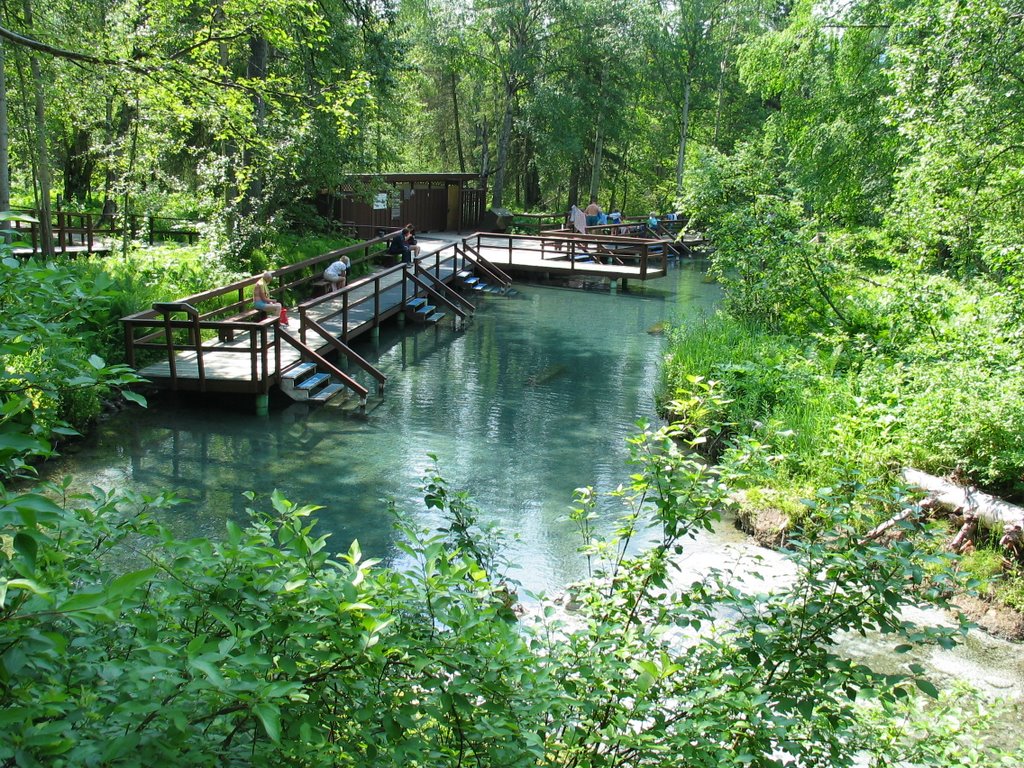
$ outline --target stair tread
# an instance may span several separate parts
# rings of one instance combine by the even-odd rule
[[[426,318],[427,322],[435,323],[439,321],[445,317],[447,313],[441,312],[436,312]]]
[[[325,402],[330,399],[336,394],[345,388],[343,384],[336,382],[334,382],[323,388],[316,393],[311,395],[309,398],[310,401]]]
[[[415,309],[415,314],[419,315],[428,314],[434,311],[436,307],[432,305],[423,305]]]
[[[296,385],[296,389],[308,391],[313,389],[331,378],[329,373],[318,373],[304,380]]]
[[[316,369],[316,364],[311,362],[302,362],[281,375],[282,380],[293,381],[310,371]]]
[[[420,306],[426,303],[426,299],[422,297],[416,297],[406,301],[405,306],[409,308],[415,308]]]

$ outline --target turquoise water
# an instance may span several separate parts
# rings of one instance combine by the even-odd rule
[[[530,591],[553,591],[585,574],[573,529],[565,520],[575,488],[588,485],[607,491],[628,479],[626,440],[640,419],[655,421],[654,394],[665,337],[647,332],[663,320],[696,318],[714,308],[718,289],[703,282],[702,264],[685,263],[635,296],[522,285],[519,297],[481,296],[475,318],[466,329],[410,327],[382,332],[379,347],[358,350],[389,374],[388,392],[361,417],[339,407],[278,406],[266,417],[256,417],[251,397],[220,405],[156,398],[147,411],[132,408],[107,421],[73,455],[48,465],[53,476],[71,475],[77,488],[95,485],[154,493],[170,488],[191,501],[163,515],[180,536],[222,536],[226,518],[244,520],[248,489],[266,497],[276,489],[295,502],[323,506],[317,514],[335,549],[342,550],[356,537],[366,555],[396,562],[393,530],[384,499],[392,499],[424,525],[436,526],[438,520],[424,509],[418,487],[433,452],[451,486],[470,490],[485,517],[518,536],[509,553],[519,566],[513,575]],[[996,696],[1019,697],[1024,687],[1024,659],[1017,645],[972,632],[965,644],[951,651],[921,647],[908,654],[894,654],[887,638],[845,638],[841,646],[855,658],[885,671],[904,672],[909,661],[924,664],[935,682],[967,681]],[[768,589],[787,580],[792,569],[781,555],[759,549],[728,523],[694,541],[679,560],[683,573],[698,578],[710,567],[731,569],[741,583],[754,571],[766,577],[756,588]],[[617,509],[603,508],[603,523],[610,526]],[[924,619],[940,623],[945,618],[933,610]]]
[[[384,499],[392,499],[428,526],[436,522],[424,509],[418,485],[433,453],[451,486],[469,491],[487,519],[518,535],[509,554],[519,567],[514,575],[530,590],[554,589],[584,574],[572,528],[565,520],[575,488],[588,485],[607,491],[628,479],[626,440],[641,419],[655,421],[654,394],[665,337],[649,331],[661,321],[700,316],[714,307],[719,289],[704,282],[703,264],[686,262],[665,277],[628,294],[521,285],[518,297],[476,296],[477,314],[464,331],[442,326],[385,329],[377,349],[365,345],[358,350],[390,376],[384,399],[372,398],[365,416],[336,407],[277,406],[267,417],[256,417],[250,397],[220,405],[155,398],[148,410],[131,409],[104,423],[87,445],[54,468],[54,474],[74,476],[77,485],[129,488],[150,493],[170,488],[191,500],[166,517],[181,535],[221,536],[226,516],[244,520],[247,489],[266,496],[276,489],[295,502],[323,505],[317,514],[335,549],[346,549],[354,537],[367,555],[389,559],[394,555],[393,529]]]

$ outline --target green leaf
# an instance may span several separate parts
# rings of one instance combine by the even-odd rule
[[[15,551],[23,557],[28,562],[30,567],[35,570],[36,558],[38,550],[38,544],[34,536],[23,532],[19,532],[15,535],[13,544]]]
[[[107,592],[111,598],[117,598],[124,597],[131,594],[135,589],[145,583],[158,572],[158,568],[152,567],[124,574],[113,580],[107,588]]]
[[[226,684],[218,669],[207,659],[197,658],[189,661],[190,666],[202,673],[206,677],[217,687],[221,689],[226,688]]]
[[[89,356],[88,361],[93,368],[97,370],[102,370],[106,365],[105,360],[94,354]]]
[[[937,699],[939,695],[937,688],[929,681],[918,677],[914,682],[918,689],[933,699]]]
[[[255,705],[252,712],[258,717],[264,728],[269,738],[275,743],[280,743],[281,728],[280,721],[280,709],[275,705],[263,702]]]
[[[148,407],[148,400],[143,396],[130,390],[122,390],[121,394],[125,399],[142,407]]]
[[[57,611],[66,613],[91,610],[104,604],[109,598],[108,594],[104,591],[99,591],[95,592],[83,592],[75,594],[63,603],[56,607]]]

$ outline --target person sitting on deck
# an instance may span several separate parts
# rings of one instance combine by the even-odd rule
[[[406,230],[404,229],[394,235],[391,240],[387,252],[390,255],[401,255],[403,264],[411,264],[412,260],[412,255],[411,248],[406,242]]]
[[[600,217],[603,213],[597,202],[596,197],[591,197],[590,203],[584,211],[587,226],[596,226],[599,222]]]
[[[345,286],[347,281],[347,272],[350,266],[350,260],[348,256],[343,256],[328,266],[323,275],[324,280],[328,282],[331,287],[329,291],[334,292]]]
[[[273,278],[273,273],[269,270],[264,272],[260,279],[255,283],[253,291],[253,305],[255,309],[266,314],[269,317],[280,317],[282,313],[283,305],[270,299],[269,286],[270,282]],[[288,325],[287,319],[282,319],[282,325]]]
[[[647,221],[647,225],[652,233],[657,234],[660,223],[658,218],[654,212],[651,212]]]
[[[622,214],[618,209],[614,209],[607,217],[607,223],[617,225],[622,223]],[[625,232],[623,228],[616,227],[610,231],[610,234],[616,235]]]
[[[405,235],[405,243],[410,249],[414,258],[418,258],[421,251],[421,247],[417,242],[415,235],[415,226],[409,222],[404,229]]]

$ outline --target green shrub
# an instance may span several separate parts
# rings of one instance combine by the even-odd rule
[[[1004,604],[1020,612],[1024,613],[1024,574],[1018,570],[1006,576],[1004,580],[996,589],[996,597]]]

